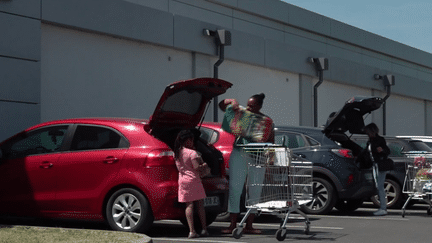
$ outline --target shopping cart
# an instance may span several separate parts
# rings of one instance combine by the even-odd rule
[[[300,205],[304,204],[312,200],[312,163],[305,161],[292,161],[289,149],[280,145],[256,143],[243,145],[243,156],[248,162],[248,174],[246,182],[246,193],[245,204],[247,211],[237,228],[233,230],[232,234],[234,238],[238,239],[242,237],[244,223],[251,213],[259,213],[263,212],[275,214],[279,214],[286,213],[284,219],[275,235],[279,241],[283,241],[286,237],[287,232],[286,225],[291,212],[296,212],[302,216],[305,220],[305,227],[304,232],[308,235],[310,228],[310,222],[306,214],[299,210]]]
[[[414,159],[409,162],[406,162],[406,174],[403,187],[403,193],[405,193],[409,196],[402,208],[402,217],[405,217],[405,210],[407,206],[411,200],[421,200],[430,205],[427,210],[427,214],[431,215],[432,211],[431,210],[432,206],[431,202],[432,198],[432,168],[431,166],[432,158],[428,158],[423,155],[417,155],[413,154],[406,157]]]

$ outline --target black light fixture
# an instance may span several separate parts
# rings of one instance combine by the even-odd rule
[[[382,80],[387,92],[387,94],[383,99],[383,131],[383,135],[386,135],[386,101],[389,97],[391,93],[391,86],[395,85],[395,76],[391,74],[383,75],[375,74],[374,77],[375,80]]]
[[[317,71],[318,72],[319,80],[314,86],[314,126],[317,127],[318,125],[318,104],[317,97],[318,95],[317,90],[324,80],[323,79],[323,71],[328,70],[329,66],[328,61],[328,59],[323,57],[318,57],[320,58],[309,58],[309,62],[314,63]]]
[[[224,60],[224,47],[226,46],[230,46],[231,44],[231,32],[223,29],[218,29],[214,31],[208,29],[204,29],[202,33],[206,36],[210,36],[215,37],[216,47],[217,45],[217,51],[219,55],[219,59],[214,65],[214,78],[218,78],[218,68],[222,63]],[[214,122],[218,122],[218,98],[217,95],[214,99],[214,115],[213,120]]]

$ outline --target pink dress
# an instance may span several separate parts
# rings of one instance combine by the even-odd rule
[[[203,186],[199,175],[197,170],[193,166],[192,160],[201,156],[195,151],[187,148],[180,149],[180,155],[178,160],[176,160],[176,165],[178,169],[179,173],[179,177],[178,182],[179,186],[178,195],[178,202],[190,202],[202,199],[206,197],[205,191]]]

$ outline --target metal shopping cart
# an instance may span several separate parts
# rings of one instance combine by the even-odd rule
[[[310,222],[306,214],[299,210],[300,205],[309,202],[312,198],[312,163],[307,161],[292,161],[289,149],[280,145],[255,143],[244,145],[243,150],[243,156],[248,162],[248,174],[246,182],[246,197],[245,204],[247,211],[237,228],[233,230],[232,234],[234,238],[238,239],[242,237],[244,223],[251,213],[256,213],[266,212],[276,214],[286,213],[284,220],[277,231],[275,236],[279,241],[283,241],[286,237],[287,232],[286,225],[291,212],[296,212],[302,216],[305,220],[305,227],[304,232],[308,235],[310,227]]]
[[[405,193],[409,196],[407,200],[404,204],[402,208],[402,217],[405,217],[405,210],[407,206],[411,200],[421,200],[430,205],[427,210],[427,214],[431,216],[432,210],[432,202],[431,204],[432,196],[432,168],[431,166],[432,158],[428,158],[424,156],[414,155],[406,156],[414,159],[410,162],[406,162],[406,174],[403,187],[403,193]]]

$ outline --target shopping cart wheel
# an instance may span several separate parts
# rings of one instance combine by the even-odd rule
[[[285,228],[285,230],[283,229],[278,229],[276,233],[276,239],[279,241],[284,241],[286,237],[287,233]]]
[[[232,236],[236,239],[240,239],[242,237],[243,231],[243,230],[239,228],[235,228],[232,233]]]
[[[304,233],[307,235],[310,233],[310,222],[306,222],[305,225]]]

